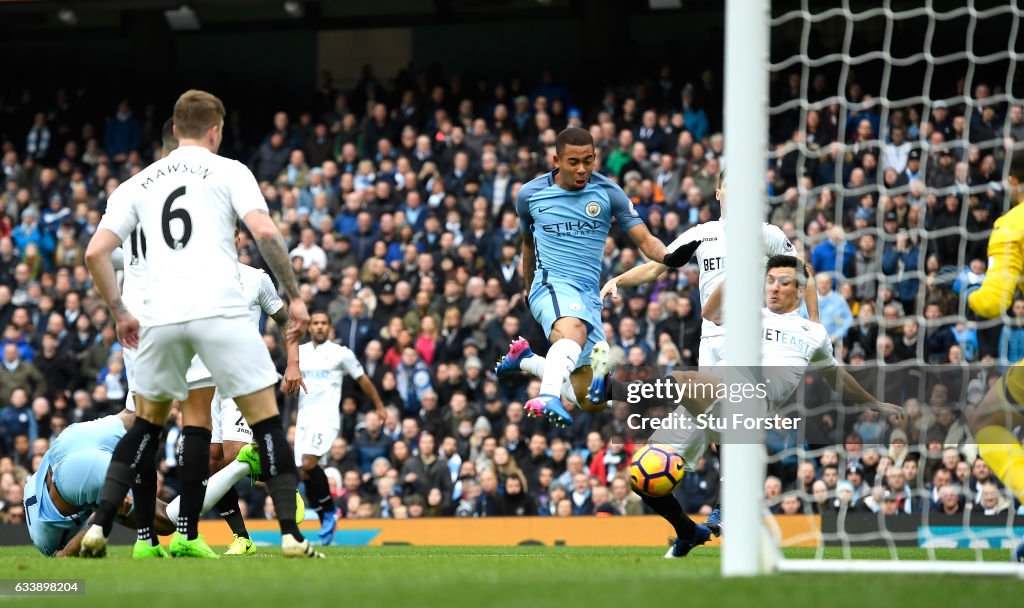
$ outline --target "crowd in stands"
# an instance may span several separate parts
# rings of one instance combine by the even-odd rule
[[[383,419],[355,385],[346,381],[342,402],[343,427],[326,460],[332,494],[343,517],[639,514],[644,509],[625,479],[632,442],[622,405],[594,415],[579,412],[568,430],[523,415],[523,403],[538,392],[539,382],[528,377],[497,381],[493,365],[518,335],[543,353],[547,342],[524,304],[516,194],[523,184],[551,168],[556,133],[568,125],[589,129],[597,146],[599,171],[620,182],[654,235],[668,243],[689,227],[721,217],[713,190],[724,159],[720,85],[710,70],[696,84],[684,83],[667,66],[634,83],[609,88],[600,99],[577,99],[547,71],[535,80],[436,81],[409,72],[385,81],[368,72],[354,88],[339,92],[325,73],[309,110],[253,118],[232,107],[224,151],[248,163],[284,236],[309,309],[330,312],[334,340],[354,350],[387,406]],[[879,103],[852,81],[842,102],[772,116],[766,220],[780,226],[815,270],[821,315],[841,359],[851,366],[946,363],[975,365],[982,389],[1004,368],[1024,357],[1024,299],[1016,299],[1004,318],[984,324],[964,317],[955,287],[984,279],[988,230],[1020,195],[1007,175],[1024,139],[1023,107],[1006,103],[983,82],[965,97],[895,110]],[[153,159],[172,100],[121,100],[108,115],[82,116],[72,92],[38,90],[27,106],[8,96],[0,111],[6,134],[0,158],[0,347],[0,513],[16,522],[24,483],[53,439],[70,424],[119,411],[127,393],[124,368],[114,328],[83,263],[83,253],[113,190]],[[960,404],[942,402],[942,385],[920,400],[904,395],[911,422],[896,427],[876,417],[820,415],[827,438],[805,457],[792,450],[794,437],[769,437],[773,465],[764,490],[774,510],[786,513],[824,511],[842,504],[889,513],[974,508],[995,512],[1016,507],[971,447]],[[616,362],[669,369],[696,364],[701,324],[697,266],[689,266],[604,304],[605,331]],[[712,449],[676,490],[689,513],[707,512],[718,501],[719,459]],[[603,259],[603,281],[644,261],[627,237],[613,229]],[[174,447],[180,417],[171,415],[160,490],[169,497],[176,486]],[[269,517],[272,505],[257,488],[242,491],[248,517]],[[280,369],[286,364],[280,334],[268,323],[264,338]],[[798,79],[776,83],[772,95],[778,105],[800,91]],[[261,138],[241,141],[239,120],[266,122]],[[243,233],[240,261],[261,267],[259,251]],[[812,102],[825,98],[829,84],[823,75],[814,79]],[[295,403],[280,398],[288,420]]]

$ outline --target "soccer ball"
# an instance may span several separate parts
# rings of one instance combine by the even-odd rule
[[[669,495],[682,482],[684,471],[684,459],[675,449],[663,444],[650,444],[635,453],[629,469],[631,487],[635,492],[652,497],[660,497]]]

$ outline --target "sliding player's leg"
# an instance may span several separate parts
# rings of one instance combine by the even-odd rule
[[[204,514],[219,505],[225,495],[233,493],[235,484],[249,476],[260,475],[261,467],[258,456],[253,448],[243,446],[243,452],[237,455],[235,459],[230,461],[207,480],[207,490],[199,514]],[[181,497],[179,496],[166,505],[165,514],[169,521],[174,522],[178,520],[181,506]]]

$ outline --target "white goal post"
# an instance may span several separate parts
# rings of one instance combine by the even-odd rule
[[[882,132],[894,113],[920,112],[920,121],[927,122],[932,108],[963,104],[966,127],[957,140],[948,140],[964,150],[987,142],[970,139],[972,116],[988,105],[1001,104],[1005,107],[1022,104],[1016,64],[1024,59],[1021,25],[1024,11],[1016,0],[946,2],[942,0],[786,1],[773,11],[770,0],[727,0],[725,11],[724,129],[729,211],[725,234],[731,244],[724,307],[729,311],[726,341],[730,374],[739,366],[761,366],[761,311],[763,282],[761,222],[768,218],[768,202],[781,203],[782,195],[770,198],[765,177],[767,161],[781,161],[785,153],[800,150],[799,171],[809,162],[826,157],[828,150],[812,150],[802,142],[768,151],[771,118],[785,112],[799,114],[798,130],[806,124],[807,114],[837,103],[841,108],[837,140],[844,152],[850,147],[845,117],[866,107],[846,98],[846,88],[863,65],[876,62],[880,76],[872,91]],[[766,465],[791,457],[815,459],[821,452],[807,449],[804,440],[787,453],[773,453],[725,429],[722,439],[722,503],[725,523],[721,567],[722,576],[751,576],[772,573],[816,573],[835,572],[1024,576],[1024,564],[996,561],[980,547],[991,547],[963,516],[962,546],[975,552],[967,558],[943,559],[942,546],[918,540],[929,525],[927,502],[922,527],[912,532],[892,532],[883,525],[873,533],[880,546],[889,548],[888,559],[855,559],[853,548],[871,535],[847,533],[841,518],[838,530],[820,534],[815,559],[789,559],[782,554],[765,498]],[[1011,191],[1000,191],[1010,174],[1010,159],[1024,151],[1024,141],[1008,142],[1008,125],[991,144],[1007,156],[997,180],[961,190],[963,219],[968,217],[967,197],[987,190],[1002,196],[1000,214],[1010,207]],[[998,20],[1009,36],[1004,48],[982,50],[974,43],[978,26],[985,20]],[[919,53],[896,52],[893,43],[895,32],[914,19],[923,27]],[[773,101],[768,80],[799,73],[799,95],[782,102]],[[960,91],[937,93],[931,88],[937,71],[965,65]],[[937,50],[933,38],[939,28],[962,22],[962,43],[958,48]],[[800,49],[783,58],[772,57],[772,31],[784,28]],[[838,80],[825,95],[809,96],[815,70],[830,69]],[[984,237],[972,233],[960,222],[957,264],[964,268],[971,241]],[[983,67],[995,89],[985,102],[972,96]],[[1019,539],[1024,516],[1009,513],[1001,534]],[[858,40],[854,30],[874,19],[877,39]],[[925,333],[924,297],[916,298],[916,308],[905,317],[918,319]],[[899,559],[897,546],[918,546],[922,553],[914,559]],[[839,222],[845,185],[841,179],[827,187],[840,193],[835,219]],[[826,187],[799,187],[801,205]],[[879,157],[878,192],[886,197],[895,190],[883,183],[883,168]],[[831,49],[814,36],[822,34],[821,28],[837,42]],[[945,323],[967,323],[962,308],[959,316],[948,312]],[[909,67],[923,75],[920,82],[907,83]],[[927,140],[913,142],[922,157],[929,152]],[[885,215],[879,203],[874,210],[879,232]],[[992,67],[1006,65],[1004,78],[992,78]],[[874,144],[884,151],[886,135],[876,132]],[[732,412],[751,412],[754,404],[737,404]],[[915,270],[925,290],[925,263]],[[825,542],[843,551],[826,557]],[[802,213],[795,229],[803,233],[805,227]]]

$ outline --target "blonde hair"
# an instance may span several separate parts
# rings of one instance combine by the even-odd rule
[[[208,92],[191,89],[181,95],[175,104],[173,115],[174,125],[179,137],[194,138],[202,136],[209,128],[220,125],[224,118],[225,112],[224,106],[220,99]]]

